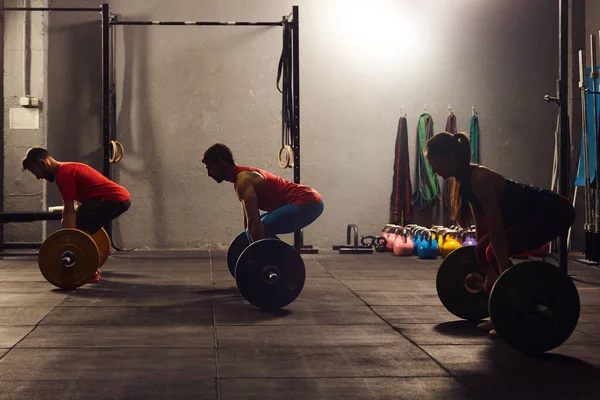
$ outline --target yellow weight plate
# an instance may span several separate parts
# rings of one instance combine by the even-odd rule
[[[106,231],[102,228],[95,233],[92,237],[98,248],[99,252],[99,268],[105,263],[108,258],[110,254],[110,248],[111,246],[110,239]]]
[[[92,279],[99,264],[99,253],[98,248],[91,236],[84,232],[77,229],[65,228],[57,231],[48,236],[44,241],[39,251],[38,262],[40,270],[45,279],[52,284],[60,288],[67,289],[73,289],[81,286],[88,282]]]

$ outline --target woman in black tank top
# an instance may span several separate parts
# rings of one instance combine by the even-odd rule
[[[567,232],[575,217],[575,211],[569,200],[549,190],[510,180],[485,167],[470,163],[471,155],[471,147],[467,136],[462,133],[454,134],[443,132],[436,135],[428,141],[425,154],[433,172],[450,181],[450,205],[452,218],[463,228],[468,228],[473,220],[475,224],[478,242],[476,248],[477,258],[486,272],[484,289],[489,292],[498,276],[509,266],[509,257],[535,250]]]

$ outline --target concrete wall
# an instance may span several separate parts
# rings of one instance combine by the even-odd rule
[[[58,160],[83,162],[102,172],[102,85],[101,20],[99,12],[49,12],[48,17],[47,61],[48,97],[48,119],[47,123],[48,141],[48,149]],[[51,6],[62,7],[98,7],[100,3],[91,1],[85,2],[77,1],[67,2],[50,1]],[[61,195],[55,184],[48,184],[48,205],[62,205]],[[48,227],[53,230],[61,227],[57,221],[48,223]]]
[[[481,116],[481,162],[511,178],[542,186],[550,187],[556,108],[545,103],[542,96],[554,93],[557,74],[558,11],[544,0],[436,1],[373,1],[369,2],[300,0],[292,1],[261,0],[245,3],[229,0],[163,2],[156,0],[134,0],[112,3],[112,11],[124,19],[163,20],[279,20],[298,3],[301,17],[302,181],[322,192],[326,203],[325,215],[305,231],[306,241],[323,248],[344,241],[346,223],[357,223],[361,234],[377,233],[388,218],[395,136],[401,105],[408,116],[412,170],[415,165],[415,128],[425,103],[434,120],[436,133],[443,129],[450,104],[458,118],[458,130],[468,130],[472,104]],[[118,180],[133,193],[133,206],[115,225],[124,247],[155,248],[216,248],[225,246],[241,229],[241,211],[230,184],[216,185],[207,175],[200,161],[202,151],[218,140],[231,146],[239,163],[259,166],[292,180],[292,171],[279,169],[276,158],[281,131],[280,94],[274,86],[281,47],[281,28],[115,26],[118,139],[125,145],[126,154],[118,169]],[[95,15],[75,19],[51,16],[49,31],[49,90],[48,123],[51,148],[63,158],[88,162],[100,169],[99,96],[99,26]],[[98,6],[94,2],[54,0],[55,6]],[[57,198],[50,188],[49,201]]]
[[[4,158],[3,190],[5,211],[43,211],[45,206],[45,184],[37,180],[30,174],[21,173],[20,162],[28,148],[35,145],[46,145],[45,129],[46,119],[45,38],[45,14],[38,12],[29,13],[17,12],[6,12],[4,18],[4,76],[3,80],[4,98]],[[28,95],[41,99],[41,106],[39,112],[39,129],[12,129],[10,121],[10,109],[20,112],[19,98]],[[8,242],[40,241],[44,233],[44,222],[10,224],[4,225],[4,240]],[[41,0],[22,1],[4,0],[4,7],[20,7],[25,5],[33,7],[43,7],[48,2]],[[25,42],[23,34],[25,29],[26,35]],[[26,50],[26,57],[24,62],[24,50]]]
[[[589,49],[589,35],[593,34],[597,35],[600,30],[600,3],[596,1],[592,0],[586,0],[585,3],[586,11],[585,15],[586,35],[586,50]]]

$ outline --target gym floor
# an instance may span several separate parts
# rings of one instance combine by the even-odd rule
[[[55,290],[41,275],[34,257],[0,259],[0,398],[5,399],[321,399],[575,399],[598,399],[600,388],[600,270],[570,261],[570,270],[578,287],[582,304],[579,325],[566,344],[538,358],[526,356],[447,312],[436,296],[435,277],[440,261],[427,261],[384,254],[362,255],[341,255],[329,250],[317,255],[304,255],[308,276],[302,295],[285,310],[270,314],[260,312],[241,297],[226,266],[226,252],[139,252],[113,255],[102,268],[103,280],[69,291]]]

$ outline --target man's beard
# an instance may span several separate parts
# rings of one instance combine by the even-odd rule
[[[55,180],[55,174],[54,174],[50,172],[45,172],[44,175],[44,179],[50,182],[54,182]]]

